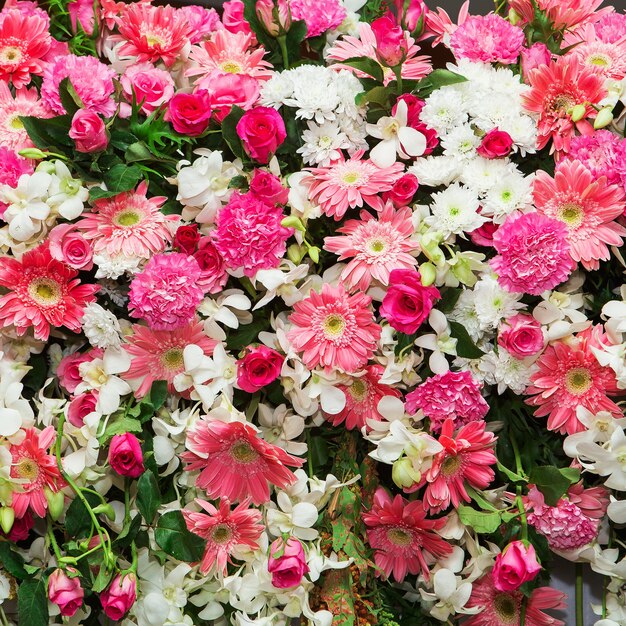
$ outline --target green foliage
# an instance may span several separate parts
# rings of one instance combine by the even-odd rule
[[[466,505],[460,505],[457,510],[460,520],[463,524],[472,528],[479,534],[490,534],[495,532],[499,527],[501,523],[501,517],[499,511],[478,511]]]
[[[43,576],[39,578],[24,580],[20,585],[18,591],[18,623],[30,626],[48,626],[49,620],[47,590],[47,580]]]
[[[347,65],[363,72],[369,75],[377,81],[382,83],[384,78],[383,68],[381,66],[377,61],[368,57],[353,57],[341,62],[343,65]]]
[[[436,69],[420,81],[414,89],[419,97],[424,98],[431,94],[435,90],[445,86],[456,84],[467,81],[466,77],[446,69]]]
[[[245,151],[236,130],[237,124],[244,115],[244,110],[237,106],[233,106],[230,112],[222,122],[222,136],[235,156],[241,158],[245,158]]]
[[[18,579],[22,579],[29,578],[29,574],[24,566],[24,560],[21,555],[13,550],[9,542],[5,541],[0,541],[0,563],[7,572]]]
[[[139,479],[137,485],[137,506],[146,523],[151,524],[161,504],[161,499],[158,481],[152,471],[146,470]]]
[[[108,424],[103,434],[98,438],[101,445],[106,444],[113,436],[123,434],[128,432],[133,433],[138,433],[142,432],[142,426],[140,421],[131,417],[122,416],[117,419],[111,419]]]
[[[459,357],[471,359],[478,359],[485,353],[476,346],[465,327],[461,324],[457,322],[449,320],[448,322],[451,329],[451,336],[457,340],[456,352]]]
[[[205,540],[189,531],[182,514],[180,511],[169,511],[159,518],[157,526],[155,530],[155,538],[156,542],[165,553],[181,561],[190,562],[197,562],[202,558],[205,546]]]
[[[67,534],[73,538],[81,538],[90,534],[89,532],[92,526],[92,521],[90,515],[81,499],[76,497],[69,506],[65,518],[65,529]],[[88,492],[83,494],[92,509],[100,503],[100,499],[94,494]]]
[[[576,483],[580,478],[580,470],[571,467],[561,468],[550,466],[534,467],[530,470],[529,482],[535,484],[537,488],[543,495],[548,506],[556,506],[559,500],[566,492],[571,485]]]

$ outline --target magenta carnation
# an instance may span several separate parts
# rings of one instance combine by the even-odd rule
[[[615,134],[607,130],[599,130],[589,135],[580,135],[572,138],[569,152],[567,156],[569,160],[578,160],[593,176],[596,180],[602,176],[606,176],[608,184],[619,184],[621,180],[620,171],[626,170],[626,154],[622,147],[623,141]]]
[[[62,114],[66,112],[62,104],[59,93],[59,85],[64,78],[68,77],[74,89],[85,107],[106,117],[113,115],[115,108],[115,102],[110,98],[114,91],[113,78],[117,77],[116,72],[111,68],[103,64],[94,56],[59,55],[45,68],[41,94],[44,101],[58,114]]]
[[[459,25],[451,36],[450,41],[450,46],[457,60],[463,58],[476,62],[497,62],[508,65],[516,62],[524,44],[525,38],[522,29],[511,24],[506,20],[494,14],[489,14],[485,16],[469,16],[464,23]]]
[[[304,20],[307,26],[307,38],[318,36],[328,30],[333,29],[340,25],[346,17],[347,13],[345,8],[339,0],[291,0],[290,5],[291,13],[293,20]]]
[[[446,418],[453,418],[455,429],[470,422],[484,419],[489,409],[488,405],[481,394],[482,385],[474,379],[470,371],[448,372],[430,377],[406,396],[405,408],[409,414],[415,414],[420,408],[431,421],[430,428],[432,432],[439,433]]]
[[[498,275],[498,282],[509,291],[537,295],[558,285],[566,280],[575,266],[571,259],[567,237],[567,229],[565,223],[538,213],[534,212],[525,214],[511,214],[494,234],[493,245],[499,254],[490,261],[490,265]]]
[[[198,284],[202,276],[202,271],[197,261],[192,257],[182,253],[158,254],[150,259],[142,271],[133,280],[130,286],[129,310],[133,316],[144,319],[152,330],[175,330],[193,321],[196,309],[204,294],[203,290]]]
[[[242,268],[246,276],[254,276],[258,270],[276,268],[286,250],[286,240],[293,234],[293,229],[281,226],[284,215],[279,207],[266,204],[250,193],[244,194],[235,192],[226,206],[218,213],[216,221],[217,227],[212,233],[215,242],[215,246],[229,269],[233,270]]]

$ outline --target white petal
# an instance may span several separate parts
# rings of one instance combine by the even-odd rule
[[[22,418],[19,412],[13,409],[7,408],[2,408],[0,411],[0,436],[5,437],[9,437],[15,434],[22,426]]]
[[[434,591],[438,598],[445,600],[447,599],[455,592],[457,585],[456,577],[453,572],[447,569],[440,569],[435,574],[433,579]]]
[[[442,353],[437,351],[432,353],[429,359],[429,365],[434,374],[444,374],[449,371],[449,364],[447,360]]]
[[[292,511],[292,520],[294,525],[306,528],[308,528],[314,525],[318,517],[318,510],[313,504],[306,502],[301,502],[294,505]]]
[[[427,146],[426,138],[422,133],[411,127],[403,127],[398,130],[398,137],[403,150],[409,155],[415,157],[423,155]]]
[[[204,358],[205,354],[201,347],[195,344],[190,344],[185,347],[183,353],[183,358],[186,372],[189,372],[200,366]]]
[[[341,412],[344,408],[346,404],[346,398],[343,392],[338,388],[330,386],[325,386],[322,391],[320,397],[320,403],[323,410],[330,415],[335,415]]]
[[[380,168],[384,168],[392,166],[396,160],[396,140],[383,140],[370,151],[370,158],[372,162]]]
[[[607,514],[610,519],[614,522],[618,524],[626,524],[626,500],[621,501],[615,501],[610,503],[607,510]]]
[[[151,593],[146,596],[142,604],[146,617],[151,626],[163,626],[169,614],[170,606],[166,599],[161,594],[155,593]]]
[[[404,404],[401,399],[394,396],[384,396],[379,402],[377,406],[377,410],[383,417],[389,421],[400,420],[404,415]]]
[[[170,440],[166,437],[162,436],[155,436],[153,440],[154,456],[157,465],[166,465],[175,455],[175,451]]]

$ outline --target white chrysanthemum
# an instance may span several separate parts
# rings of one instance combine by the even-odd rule
[[[448,315],[449,319],[457,322],[463,325],[473,340],[477,342],[482,338],[483,334],[475,305],[475,298],[473,290],[463,290],[453,309]]]
[[[414,164],[407,170],[416,176],[420,185],[425,186],[436,187],[442,185],[448,185],[459,176],[462,170],[462,165],[460,160],[453,156],[433,156],[421,157],[415,160]]]
[[[295,117],[305,119],[313,119],[320,124],[327,120],[335,120],[336,112],[342,101],[338,92],[333,70],[322,66],[305,65],[288,71],[293,84],[293,94],[284,100],[284,104],[297,109]]]
[[[121,328],[118,320],[112,313],[93,301],[92,303],[87,304],[83,312],[82,322],[82,330],[92,346],[95,347],[105,349],[109,347],[119,347],[121,344]]]
[[[308,121],[308,129],[303,132],[302,137],[304,145],[296,151],[302,156],[305,163],[311,165],[318,165],[324,167],[328,166],[331,162],[340,158],[342,149],[348,148],[350,144],[345,133],[342,132],[336,122],[328,121],[320,125],[314,122]]]
[[[500,129],[508,133],[513,140],[514,144],[513,149],[517,149],[523,157],[528,153],[536,153],[537,127],[536,122],[530,116],[524,115],[508,117],[503,123]]]
[[[482,375],[483,380],[490,385],[497,385],[498,394],[502,394],[508,388],[518,395],[523,393],[530,382],[530,378],[537,368],[536,365],[527,363],[523,360],[517,359],[510,355],[507,351],[500,347],[498,353],[491,351],[484,355],[479,361],[478,368]]]
[[[364,117],[366,112],[366,108],[357,106],[356,101],[356,96],[364,90],[359,79],[351,72],[347,70],[341,70],[338,72],[333,71],[333,82],[339,98],[339,105],[337,108],[337,112],[356,120]]]
[[[273,74],[271,78],[263,83],[260,92],[260,103],[264,106],[272,107],[278,109],[283,105],[286,99],[290,98],[293,94],[294,85],[288,72],[278,72]]]
[[[339,121],[340,130],[346,135],[348,141],[347,150],[351,156],[352,155],[359,150],[367,150],[369,147],[366,138],[367,136],[366,123],[364,118],[360,118],[356,120],[346,116],[341,116],[338,121]]]
[[[429,206],[432,214],[426,218],[424,222],[434,230],[442,233],[446,238],[453,234],[461,234],[475,230],[488,220],[477,212],[480,206],[478,198],[475,192],[456,183],[443,191],[433,194],[433,204]]]
[[[493,275],[489,275],[482,278],[476,284],[474,288],[475,297],[474,304],[480,325],[483,330],[497,328],[501,320],[515,315],[517,311],[524,308],[524,304],[519,301],[523,295],[508,292],[501,287]]]
[[[496,224],[500,224],[504,222],[506,217],[517,209],[523,209],[531,206],[533,201],[532,184],[532,177],[525,177],[518,171],[513,170],[507,175],[502,177],[487,193],[482,202],[482,211],[484,215],[491,216]]]
[[[426,100],[423,108],[420,114],[420,120],[428,126],[436,130],[439,135],[445,134],[447,132],[464,124],[468,121],[468,117],[464,100],[456,86],[447,86],[433,92]]]
[[[125,273],[134,274],[139,271],[139,267],[143,259],[139,257],[128,257],[124,255],[119,255],[112,257],[103,251],[99,254],[95,254],[93,259],[94,263],[98,268],[95,275],[97,279],[102,278],[117,279]]]
[[[476,150],[481,142],[481,138],[477,136],[470,124],[464,124],[453,129],[441,139],[441,144],[446,154],[454,156],[462,160],[466,160],[473,159],[476,155]]]
[[[464,164],[459,176],[460,182],[473,189],[479,194],[483,194],[493,187],[496,183],[509,174],[511,170],[516,166],[505,159],[488,159],[478,156]]]

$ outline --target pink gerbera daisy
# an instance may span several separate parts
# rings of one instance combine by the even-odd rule
[[[183,453],[187,471],[201,471],[195,483],[200,488],[205,489],[211,498],[227,498],[232,501],[241,501],[249,497],[258,505],[269,501],[270,496],[269,484],[274,485],[282,489],[296,482],[296,476],[287,466],[300,467],[304,461],[289,454],[279,447],[271,444],[262,439],[252,425],[240,421],[224,422],[218,419],[205,419],[201,418],[187,434],[186,446],[190,452]]]
[[[56,328],[64,327],[76,332],[81,331],[81,320],[86,304],[95,300],[94,294],[99,290],[98,285],[90,284],[81,285],[78,277],[78,272],[65,264],[52,258],[48,244],[45,243],[25,253],[20,261],[9,257],[0,258],[0,285],[7,288],[10,292],[0,298],[0,325],[5,326],[13,325],[18,335],[23,335],[30,326],[34,327],[34,338],[46,341],[49,336],[51,327]]]
[[[338,221],[342,218],[349,208],[362,207],[365,201],[376,209],[382,208],[379,194],[390,190],[395,182],[402,174],[404,167],[402,163],[396,162],[391,167],[380,168],[368,159],[362,159],[363,151],[358,151],[347,161],[343,156],[328,167],[312,168],[307,168],[311,174],[304,179],[303,183],[310,183],[309,194],[312,200],[320,204],[322,212]]]
[[[48,31],[48,22],[41,15],[35,14],[27,15],[16,9],[13,9],[0,14],[0,82],[11,83],[18,89],[27,85],[31,79],[31,74],[41,75],[45,64],[43,60],[51,45],[51,37]]]
[[[305,365],[310,368],[320,365],[329,370],[338,368],[348,373],[356,372],[366,364],[373,353],[381,333],[381,327],[375,323],[373,314],[370,308],[371,298],[361,292],[350,296],[343,286],[333,287],[326,282],[322,287],[321,293],[311,292],[308,297],[295,304],[294,310],[289,319],[292,325],[288,337],[295,349],[303,352],[302,359]]]
[[[526,400],[527,404],[538,407],[534,414],[537,417],[548,416],[547,429],[564,434],[572,434],[585,430],[585,426],[579,421],[576,415],[577,407],[582,406],[594,414],[600,411],[607,411],[616,415],[621,415],[621,409],[607,396],[616,394],[618,390],[614,371],[609,367],[600,365],[593,353],[593,348],[599,349],[605,346],[607,339],[600,324],[578,333],[575,341],[563,342],[555,342],[548,346],[536,363],[539,369],[532,377],[526,393],[533,396]]]
[[[473,583],[472,594],[466,605],[467,609],[476,607],[484,609],[479,613],[468,617],[464,622],[464,626],[516,626],[521,623],[522,603],[525,595],[520,591],[503,592],[496,589],[490,572]],[[546,609],[564,609],[566,595],[550,587],[541,587],[533,590],[527,599],[525,610],[525,626],[564,626],[564,622],[554,618],[543,612]]]
[[[340,61],[331,67],[339,69],[345,69],[352,72],[360,78],[372,78],[369,74],[340,62],[357,57],[367,57],[379,64],[383,73],[385,86],[395,79],[395,75],[392,69],[381,65],[378,60],[376,52],[376,39],[370,24],[366,22],[360,22],[358,26],[359,37],[349,35],[338,39],[328,51],[325,57],[330,61]],[[432,71],[430,57],[418,54],[420,49],[408,32],[405,31],[407,53],[401,67],[401,75],[403,79],[416,80],[422,79]]]
[[[170,226],[180,218],[175,215],[165,215],[159,210],[167,198],[163,197],[146,198],[147,184],[142,181],[135,191],[124,192],[111,198],[97,200],[91,213],[88,214],[76,224],[87,240],[93,240],[94,252],[98,253],[103,251],[110,256],[122,255],[128,257],[150,258],[153,254],[162,252],[172,240],[172,231]]]
[[[384,371],[384,366],[376,364],[367,367],[362,375],[353,377],[349,384],[337,385],[344,394],[346,399],[346,405],[340,413],[332,415],[324,413],[325,418],[336,427],[342,424],[349,430],[366,428],[368,420],[382,421],[383,417],[378,410],[378,405],[381,399],[387,396],[400,397],[400,391],[391,386],[379,383]]]
[[[610,43],[603,42],[598,39],[590,41],[585,41],[575,46],[565,57],[570,60],[576,59],[576,61],[598,73],[604,78],[611,78],[618,81],[624,78],[626,74],[626,40]]]
[[[434,457],[432,466],[425,474],[426,486],[424,501],[432,514],[445,510],[451,503],[456,509],[462,501],[469,502],[470,498],[465,488],[466,484],[476,489],[485,489],[494,478],[494,472],[490,466],[496,463],[497,459],[493,451],[495,440],[493,433],[485,431],[486,425],[484,421],[473,421],[461,427],[454,437],[454,419],[447,419],[442,426],[439,441],[444,449]]]
[[[29,117],[48,118],[52,116],[52,112],[46,104],[40,99],[36,88],[25,88],[17,89],[14,97],[6,83],[0,82],[0,145],[17,152],[33,145],[23,124],[19,117]]]
[[[420,246],[416,241],[411,239],[414,234],[411,209],[406,207],[396,211],[391,203],[387,203],[377,219],[366,211],[360,213],[361,220],[349,220],[337,231],[345,235],[325,238],[324,249],[340,255],[338,261],[353,258],[342,271],[341,278],[351,291],[356,288],[366,292],[374,278],[387,287],[389,280],[389,275],[393,269],[410,269],[416,265],[418,261],[410,254]]]
[[[119,39],[125,41],[120,50],[120,54],[136,57],[139,62],[148,61],[156,64],[161,59],[168,68],[174,64],[184,46],[189,43],[189,26],[183,13],[170,6],[154,6],[143,3],[133,3],[126,6],[118,20]]]
[[[376,564],[384,573],[385,577],[393,576],[397,582],[402,582],[408,573],[415,574],[421,573],[425,579],[429,579],[429,565],[449,555],[453,547],[436,534],[446,523],[445,517],[435,520],[427,519],[423,503],[417,500],[409,502],[399,495],[392,499],[384,488],[380,487],[375,492],[372,508],[361,515],[367,528],[368,542],[375,551],[374,559]]]
[[[570,29],[587,21],[596,21],[601,15],[602,11],[596,11],[604,0],[533,0],[509,0],[509,4],[526,22],[533,22],[536,9],[545,13],[548,20],[552,22],[555,29]]]
[[[606,96],[603,79],[598,73],[576,61],[560,57],[557,61],[542,65],[530,72],[529,80],[531,88],[523,97],[524,105],[527,110],[538,116],[538,132],[537,147],[542,150],[552,137],[553,143],[550,152],[568,153],[571,139],[575,131],[575,125],[571,117],[572,108],[577,105],[585,105],[585,117],[594,116],[596,112],[595,105]]]
[[[564,161],[557,166],[554,178],[544,171],[538,171],[534,183],[534,200],[538,211],[564,223],[568,229],[567,237],[570,245],[570,253],[573,260],[581,263],[586,270],[598,270],[600,260],[609,260],[610,254],[608,246],[622,246],[622,237],[626,236],[626,229],[613,221],[624,212],[624,190],[616,185],[607,185],[605,177],[595,180],[592,174],[578,161]]]
[[[11,506],[17,518],[22,518],[30,507],[33,513],[40,517],[46,517],[47,501],[44,490],[47,489],[54,493],[58,492],[64,485],[55,457],[47,452],[48,448],[56,438],[56,431],[52,425],[40,431],[34,428],[30,428],[24,431],[24,438],[21,443],[12,445],[9,450],[12,456],[11,477],[17,480],[19,489],[12,494]]]
[[[133,335],[127,337],[128,344],[124,348],[132,357],[130,368],[123,374],[123,378],[129,381],[135,381],[139,385],[135,391],[135,397],[140,398],[145,396],[150,390],[152,383],[158,380],[164,380],[168,382],[168,393],[176,393],[173,383],[175,377],[185,371],[183,352],[188,345],[198,345],[207,356],[211,355],[217,342],[205,335],[201,321],[196,320],[188,325],[174,330],[153,330],[141,325],[133,325]]]
[[[234,550],[244,548],[255,550],[259,547],[258,540],[265,528],[262,522],[262,513],[257,510],[248,508],[249,500],[244,501],[231,510],[229,499],[221,499],[218,508],[206,501],[199,499],[194,500],[207,513],[195,512],[183,509],[182,513],[185,519],[188,530],[205,539],[206,543],[204,555],[200,565],[200,570],[204,575],[209,574],[212,570],[216,573],[222,574],[226,572],[227,563],[231,562],[231,556]]]

